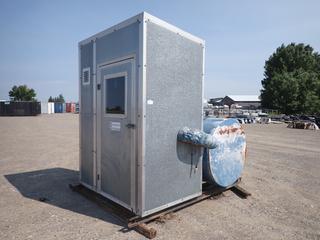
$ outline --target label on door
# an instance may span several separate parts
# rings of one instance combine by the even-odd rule
[[[121,125],[120,122],[110,122],[110,127],[111,131],[118,131],[118,133],[121,129]]]

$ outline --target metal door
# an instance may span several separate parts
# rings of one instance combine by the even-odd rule
[[[97,190],[103,195],[129,209],[135,210],[135,167],[136,169],[135,146],[136,116],[135,111],[136,107],[135,96],[135,62],[133,56],[124,60],[120,60],[100,65],[98,69],[97,102]]]

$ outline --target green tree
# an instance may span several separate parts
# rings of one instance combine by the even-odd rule
[[[48,102],[59,102],[64,103],[65,101],[65,100],[62,94],[60,94],[56,97],[49,96],[51,97],[49,97]]]
[[[28,88],[27,85],[23,85],[17,86],[15,84],[9,92],[9,97],[14,101],[36,101],[35,96],[36,98],[36,93],[33,88]]]
[[[272,109],[276,109],[287,114],[297,113],[314,114],[320,113],[320,55],[314,51],[312,47],[308,45],[292,43],[286,46],[282,44],[270,57],[266,62],[265,65],[264,79],[262,80],[261,101],[262,107]]]
[[[56,102],[60,102],[64,103],[65,101],[65,100],[62,94],[59,94],[59,95],[56,100],[58,101]]]

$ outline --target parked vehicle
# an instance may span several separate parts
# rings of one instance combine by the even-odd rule
[[[242,118],[237,118],[238,122],[241,124],[245,124],[245,120]]]
[[[267,124],[271,123],[271,119],[268,117],[261,117],[260,121],[258,122],[261,124]]]

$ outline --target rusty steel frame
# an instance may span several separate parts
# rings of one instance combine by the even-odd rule
[[[103,209],[122,222],[126,227],[129,230],[133,229],[148,238],[151,239],[155,237],[157,232],[156,229],[147,226],[147,223],[151,222],[170,213],[177,212],[177,211],[202,201],[218,195],[228,190],[230,190],[238,196],[242,198],[246,198],[252,195],[247,191],[238,185],[242,179],[240,179],[232,185],[226,188],[219,187],[208,184],[203,184],[203,188],[202,195],[185,202],[155,213],[145,217],[141,217],[131,212],[123,207],[100,195],[83,185],[79,184],[74,185],[70,184],[69,187],[74,191],[79,193],[88,199],[94,202]]]

